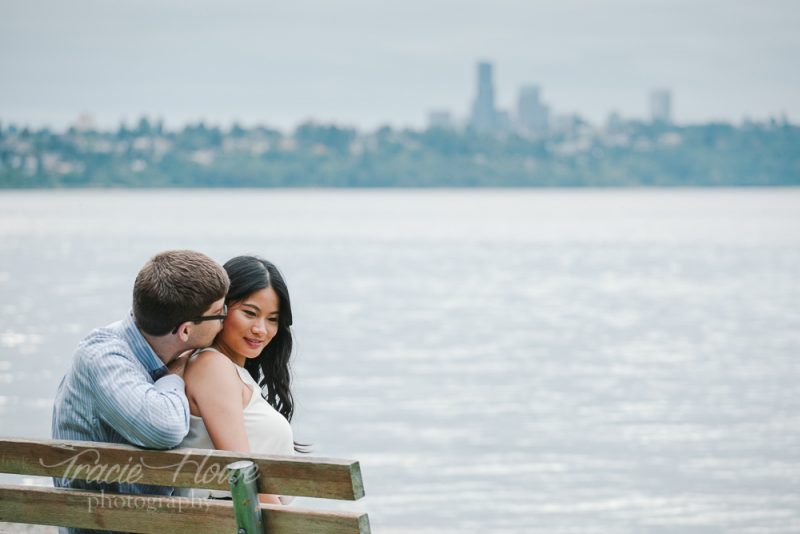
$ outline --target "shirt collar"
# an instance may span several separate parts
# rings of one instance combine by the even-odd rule
[[[146,340],[135,323],[132,310],[127,317],[123,321],[121,326],[122,334],[128,343],[134,355],[150,374],[154,381],[168,373],[167,368]]]

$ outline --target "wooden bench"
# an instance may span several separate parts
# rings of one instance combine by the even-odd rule
[[[67,526],[81,528],[146,533],[199,533],[338,534],[364,534],[370,532],[367,513],[307,509],[291,506],[260,504],[254,492],[344,500],[356,500],[365,496],[359,465],[356,461],[294,456],[257,455],[195,449],[148,450],[126,445],[85,442],[0,438],[0,473],[68,478],[107,482],[133,482],[142,484],[232,491],[232,500],[207,499],[114,493],[28,485],[0,485],[0,522]]]

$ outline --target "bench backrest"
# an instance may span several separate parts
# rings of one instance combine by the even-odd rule
[[[250,460],[258,467],[257,488],[262,493],[357,501],[365,495],[358,461],[307,457],[246,454],[198,449],[148,450],[126,445],[88,442],[0,438],[0,473],[71,478],[99,482],[129,482],[141,484],[220,490],[230,490],[226,467],[235,462]],[[67,526],[82,528],[163,534],[167,532],[237,532],[233,501],[122,494],[50,487],[0,485],[0,521]],[[307,533],[362,534],[370,531],[367,513],[324,511],[277,505],[258,504],[265,532],[271,534]]]

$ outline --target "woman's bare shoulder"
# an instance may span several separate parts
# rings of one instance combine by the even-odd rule
[[[187,364],[184,374],[184,379],[188,389],[194,383],[200,383],[205,386],[210,382],[224,386],[227,384],[236,384],[239,379],[234,363],[227,357],[223,354],[213,349],[206,349],[194,354]]]

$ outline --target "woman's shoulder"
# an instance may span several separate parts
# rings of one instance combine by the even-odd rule
[[[208,347],[204,348],[197,349],[190,355],[190,361],[202,357],[206,358],[211,357],[221,357],[230,360],[224,354],[217,349],[213,347]]]
[[[188,386],[190,382],[199,380],[205,382],[211,379],[215,381],[228,381],[232,378],[236,379],[237,375],[236,366],[228,357],[215,349],[211,348],[197,350],[190,358],[184,372],[184,379]]]

